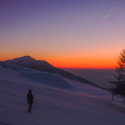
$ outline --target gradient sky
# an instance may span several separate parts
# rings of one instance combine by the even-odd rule
[[[125,48],[125,0],[0,0],[0,60],[2,61],[19,57],[27,55],[31,56],[36,59],[45,60],[54,66],[58,67],[85,68],[115,68],[115,67],[120,51]]]

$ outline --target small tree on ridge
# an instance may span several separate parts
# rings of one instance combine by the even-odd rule
[[[117,64],[116,69],[117,76],[115,76],[116,80],[114,81],[110,81],[108,82],[112,84],[116,87],[112,90],[111,90],[113,95],[119,95],[121,97],[125,97],[125,50],[124,48],[121,52],[119,57],[118,60]]]

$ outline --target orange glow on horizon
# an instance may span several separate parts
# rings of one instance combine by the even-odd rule
[[[92,57],[94,58],[90,57],[92,58],[88,57],[84,58],[85,59],[78,57],[73,57],[75,58],[68,56],[70,57],[66,56],[68,57],[61,56],[63,57],[42,57],[33,55],[30,57],[32,57],[37,60],[44,60],[46,61],[53,66],[59,68],[92,68],[107,69],[112,69],[116,68],[116,64],[117,62],[116,57],[110,58],[102,57],[104,58],[98,58]],[[9,57],[5,56],[7,57],[2,57],[1,56],[0,61],[3,61],[16,58],[21,57],[21,56],[16,57],[10,56]],[[34,58],[35,57],[37,58]]]
[[[109,59],[111,60],[99,59],[85,59],[87,60],[83,59],[84,60],[80,59],[79,60],[75,59],[70,59],[72,60],[68,59],[70,60],[66,59],[68,60],[61,60],[53,61],[55,60],[50,60],[49,63],[54,66],[60,68],[97,68],[106,69],[110,69],[114,68],[112,69],[116,68],[116,60],[114,59],[115,60],[111,59],[113,60]]]
[[[62,64],[56,64],[52,63],[54,64],[51,63],[51,65],[55,66],[53,67],[62,68],[92,68],[96,69],[94,68],[99,69],[112,69],[117,68],[111,64],[110,65],[106,64],[108,65],[103,64],[97,65],[99,64],[95,65],[91,65],[87,64],[89,65],[85,64],[78,65],[72,64],[68,65],[66,64],[60,65]]]

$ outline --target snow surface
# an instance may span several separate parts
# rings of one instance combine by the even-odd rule
[[[0,66],[0,125],[125,125],[125,105],[121,103],[121,99],[115,98],[115,102],[111,101],[111,94],[108,92],[92,86],[71,80],[67,79],[55,74],[37,71],[25,69],[26,68],[19,70],[18,66],[18,71]],[[34,101],[31,114],[27,112],[28,106],[26,97],[28,89],[32,89],[34,97]]]

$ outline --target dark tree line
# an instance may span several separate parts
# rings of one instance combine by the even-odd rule
[[[116,71],[117,75],[115,76],[115,80],[111,81],[109,81],[110,85],[111,83],[112,85],[113,86],[111,90],[112,92],[113,97],[115,95],[116,95],[120,97],[125,97],[125,49],[123,49],[120,54],[117,62]]]

